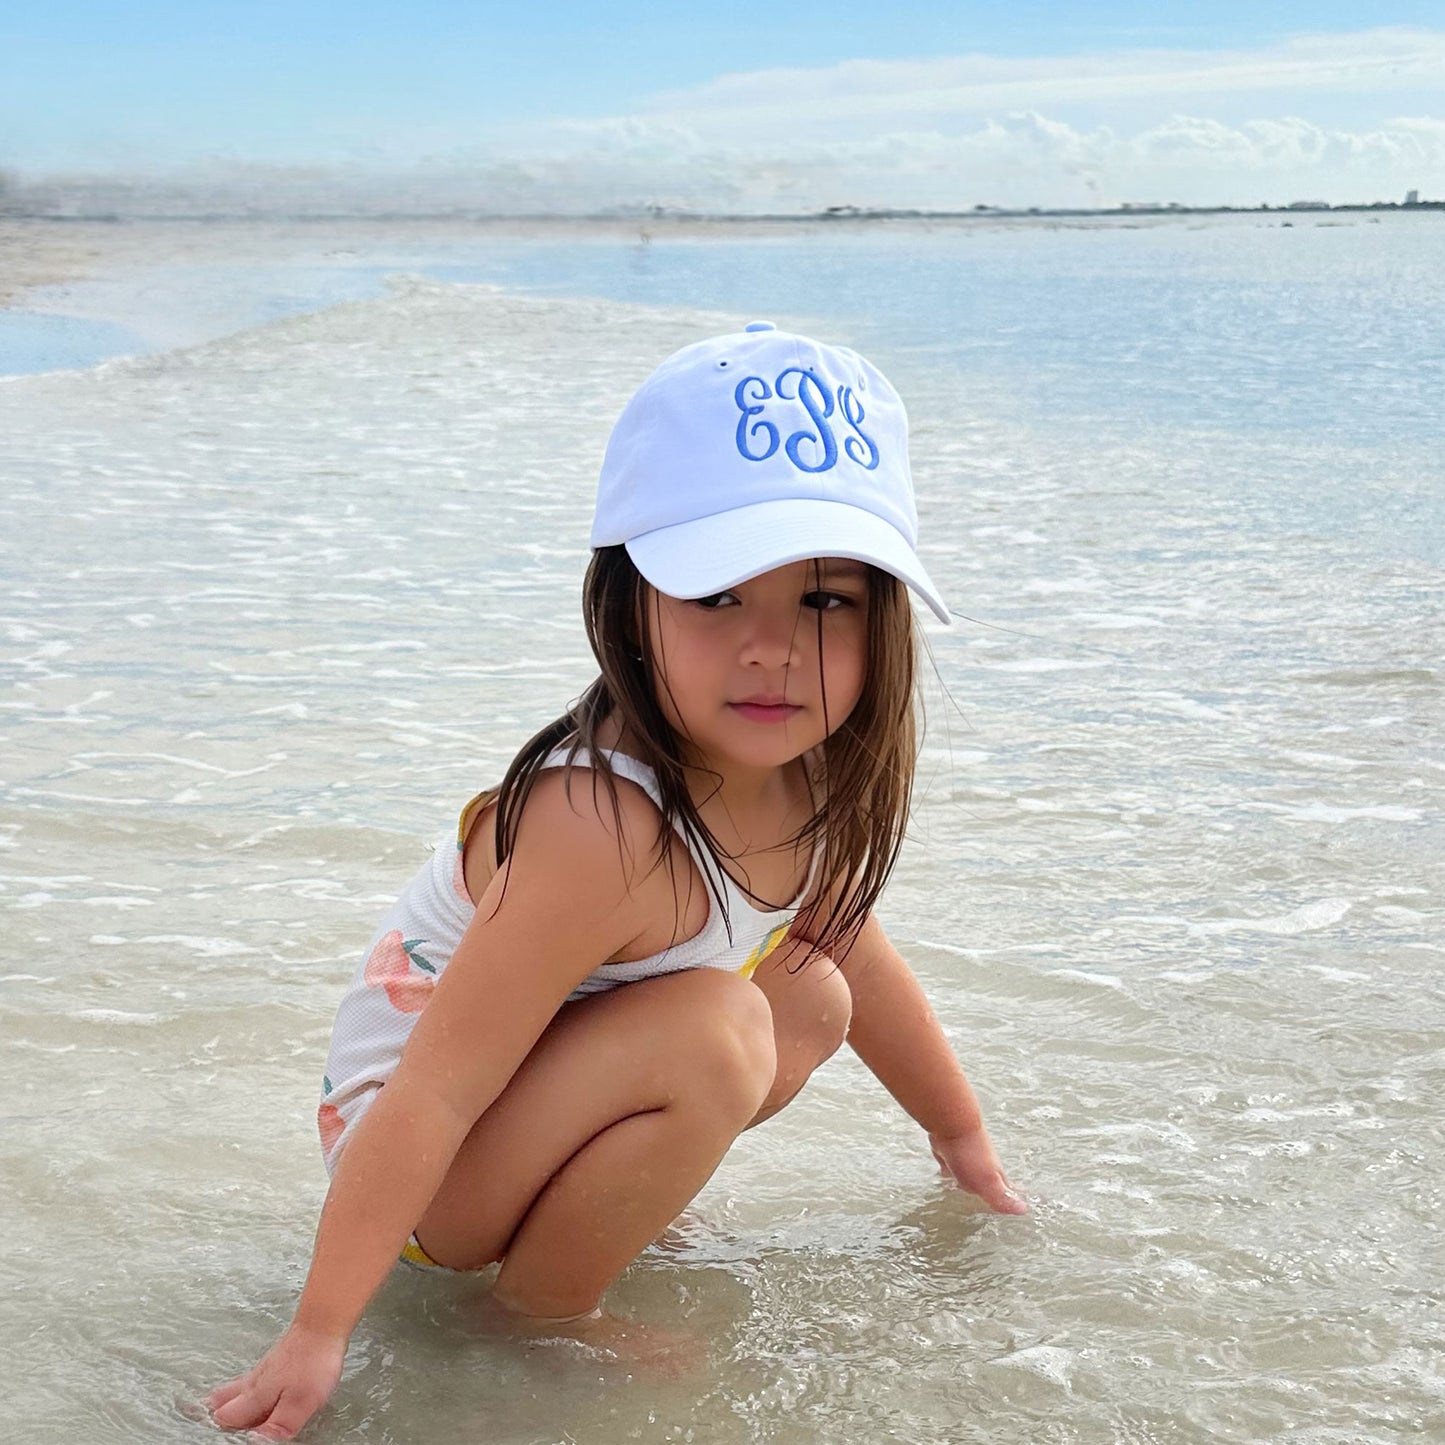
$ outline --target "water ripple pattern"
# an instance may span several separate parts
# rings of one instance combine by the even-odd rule
[[[851,1058],[835,1060],[787,1113],[742,1141],[669,1246],[651,1251],[616,1289],[617,1308],[706,1336],[710,1359],[691,1379],[655,1383],[560,1348],[506,1347],[471,1331],[472,1286],[397,1276],[367,1315],[318,1440],[1022,1442],[1400,1441],[1445,1435],[1442,1210],[1442,786],[1441,459],[1424,435],[1274,431],[1261,421],[1259,376],[1308,376],[1308,355],[1275,374],[1227,339],[1292,291],[1260,280],[1222,323],[1207,426],[1139,407],[1041,409],[1010,367],[800,290],[798,321],[868,345],[911,403],[927,566],[967,620],[927,631],[934,665],[913,835],[883,912],[981,1089],[1003,1154],[1037,1206],[1026,1222],[982,1217],[934,1178],[921,1137]],[[516,746],[592,676],[577,605],[596,462],[619,400],[674,345],[746,318],[411,279],[374,298],[270,323],[188,349],[0,383],[6,579],[0,855],[3,1208],[11,1230],[0,1274],[0,1345],[12,1362],[8,1413],[32,1440],[209,1440],[174,1403],[254,1357],[289,1317],[324,1188],[311,1119],[332,1009],[376,916],[461,800],[498,777]],[[1059,241],[1058,295],[1088,286],[1084,250]],[[758,248],[758,271],[806,270],[808,244]],[[1236,427],[1220,411],[1234,374],[1248,398]]]

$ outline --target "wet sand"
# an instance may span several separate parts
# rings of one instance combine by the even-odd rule
[[[809,220],[767,222],[690,219],[493,219],[356,217],[311,219],[229,218],[74,220],[0,218],[0,376],[86,368],[116,357],[171,350],[231,335],[258,323],[380,293],[384,276],[443,272],[480,281],[493,247],[598,243],[642,250],[655,241],[807,238],[836,224]],[[836,225],[853,228],[865,223],[844,220]]]
[[[21,304],[27,291],[91,278],[99,274],[171,264],[271,264],[308,257],[385,257],[393,252],[488,241],[596,239],[634,240],[643,245],[653,239],[713,236],[794,236],[825,222],[731,222],[687,219],[511,219],[384,218],[216,220],[203,219],[99,220],[0,219],[0,307]]]
[[[1136,218],[966,217],[948,218],[724,219],[673,216],[600,218],[454,218],[440,217],[84,219],[0,218],[0,308],[25,304],[28,290],[170,265],[277,264],[302,260],[385,263],[409,255],[488,242],[598,240],[648,242],[690,239],[787,239],[822,233],[963,228],[970,230],[1140,227],[1173,224],[1172,217]],[[46,296],[47,310],[58,299]]]
[[[67,283],[87,277],[105,253],[99,226],[87,223],[73,224],[35,220],[0,220],[0,306],[13,306],[29,288]]]

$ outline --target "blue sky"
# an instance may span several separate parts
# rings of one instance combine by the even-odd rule
[[[1362,21],[1359,1],[1303,3],[972,3],[655,5],[579,0],[545,5],[321,3],[37,3],[0,10],[0,166],[24,178],[75,172],[120,178],[185,177],[220,185],[275,170],[300,191],[308,178],[364,194],[400,188],[418,204],[484,191],[502,209],[587,209],[652,201],[711,209],[804,209],[825,204],[1068,204],[1143,199],[1252,203],[1307,192],[1342,200],[1392,198],[1407,185],[1445,193],[1445,2],[1389,4]]]

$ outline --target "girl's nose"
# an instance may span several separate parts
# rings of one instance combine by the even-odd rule
[[[742,661],[777,670],[791,665],[797,659],[797,632],[801,621],[795,613],[767,613],[760,611],[752,618],[743,642]]]

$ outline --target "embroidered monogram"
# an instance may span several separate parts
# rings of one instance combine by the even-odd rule
[[[782,370],[771,383],[759,376],[744,377],[734,389],[734,398],[740,414],[735,436],[738,453],[748,461],[761,462],[771,457],[781,445],[792,464],[805,473],[818,473],[832,470],[839,461],[839,447],[832,420],[837,414],[852,432],[843,440],[843,454],[867,471],[877,469],[881,457],[876,443],[861,428],[866,415],[863,403],[851,386],[839,385],[835,394],[826,388],[813,370],[796,366]],[[784,439],[779,425],[795,425],[802,419],[798,414],[800,409],[813,427],[800,426]],[[781,403],[768,416],[768,402]]]

